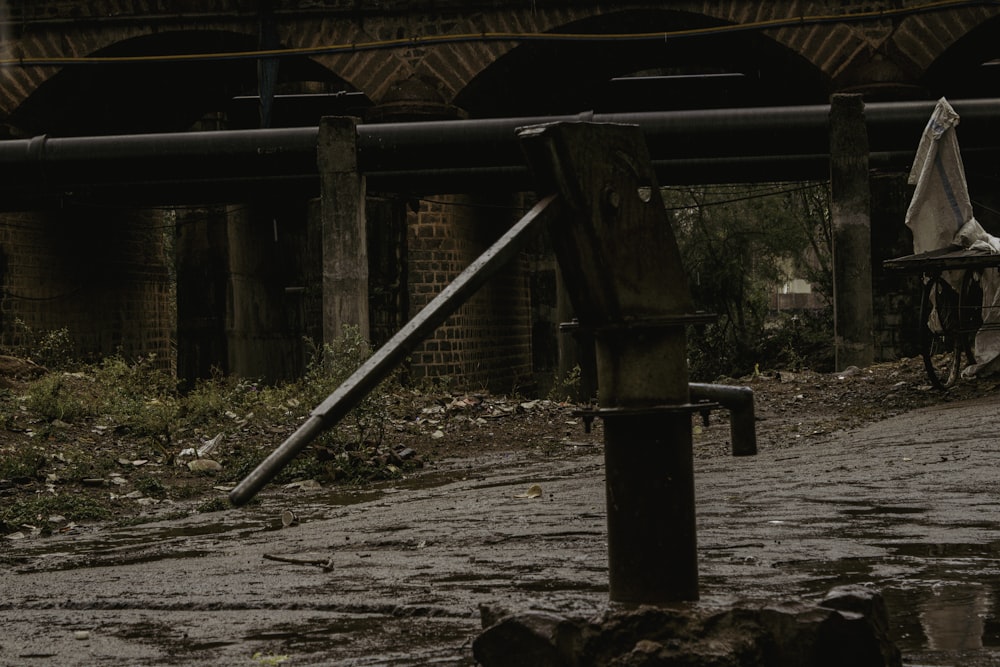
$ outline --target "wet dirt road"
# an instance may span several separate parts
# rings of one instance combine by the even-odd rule
[[[607,609],[607,562],[602,460],[599,447],[567,445],[563,453],[548,457],[516,455],[443,464],[391,488],[352,493],[269,491],[259,505],[127,528],[83,530],[75,534],[0,544],[0,665],[472,665],[471,640],[480,630],[478,604],[588,615]],[[903,415],[856,431],[822,436],[741,459],[710,457],[696,460],[701,588],[704,606],[740,600],[817,598],[839,583],[869,583],[885,594],[896,638],[909,665],[1000,666],[1000,443],[997,405],[993,399],[941,405]],[[299,522],[282,528],[281,511],[294,510]],[[522,497],[533,484],[541,485],[541,497]]]

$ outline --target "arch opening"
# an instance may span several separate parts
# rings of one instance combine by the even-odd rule
[[[186,131],[209,113],[226,116],[226,126],[235,129],[258,127],[258,60],[219,60],[215,61],[84,64],[65,67],[35,90],[6,120],[9,136],[82,136]],[[366,108],[371,103],[345,81],[308,57],[282,58],[279,65],[272,126],[316,125],[321,115]],[[116,43],[91,55],[114,57],[193,53],[219,53],[254,50],[256,37],[221,31],[176,31],[139,37]]]
[[[652,41],[588,42],[579,41],[530,42],[519,45],[486,68],[456,96],[455,103],[474,117],[567,114],[584,111],[617,112],[826,103],[830,88],[829,79],[812,64],[780,44],[757,32],[735,32],[724,34]],[[717,19],[687,12],[650,10],[621,12],[593,17],[562,26],[554,32],[618,34],[664,32],[726,25]]]

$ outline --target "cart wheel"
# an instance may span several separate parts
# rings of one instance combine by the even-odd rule
[[[937,276],[929,280],[924,288],[921,300],[920,317],[920,347],[926,373],[931,386],[938,390],[944,390],[953,384],[957,378],[956,368],[959,362],[960,349],[952,337],[943,332],[939,333],[932,331],[927,322],[932,309],[931,296],[934,290],[938,290],[938,297],[942,295],[942,288],[951,288]],[[946,333],[949,328],[948,315],[939,297],[939,315]],[[944,381],[939,373],[939,368],[947,370]]]

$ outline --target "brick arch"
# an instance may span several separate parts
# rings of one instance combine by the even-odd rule
[[[1000,16],[1000,7],[982,5],[959,8],[945,13],[923,14],[907,17],[893,34],[890,43],[893,51],[898,54],[897,61],[915,77],[921,76],[929,70],[935,62],[965,38],[975,31],[984,37],[996,39],[998,34],[996,18]],[[982,25],[985,30],[977,30]]]
[[[66,66],[37,83],[6,120],[15,131],[31,134],[46,133],[57,135],[176,131],[187,129],[207,113],[225,110],[233,96],[254,91],[257,81],[256,61],[247,59],[215,61]],[[149,32],[116,33],[120,39],[85,55],[114,56],[177,52],[180,47],[196,52],[221,52],[250,50],[256,48],[257,36],[228,26],[200,26],[198,30],[178,29]],[[342,89],[342,82],[309,59],[298,57],[285,60],[278,76],[285,81],[322,81]],[[81,52],[84,47],[66,49],[73,54]],[[48,55],[54,52],[50,49],[40,53]]]
[[[584,9],[562,8],[538,12],[530,10],[499,12],[469,20],[456,32],[547,32],[559,30],[588,19],[612,17],[626,11],[645,11],[654,10],[663,15],[689,15],[722,24],[744,24],[786,18],[791,10],[797,15],[824,15],[830,13],[826,2],[794,3],[791,7],[785,3],[748,3],[741,0],[730,0],[726,2],[677,2],[666,9],[659,3],[634,3],[628,9],[588,7]],[[878,30],[873,30],[869,25],[823,24],[786,27],[762,30],[758,34],[787,49],[790,55],[798,57],[815,68],[819,75],[832,80],[853,64],[859,56],[870,52],[872,41],[878,39]],[[438,76],[451,96],[455,96],[477,76],[518,46],[514,43],[483,43],[451,44],[431,49],[420,65]]]
[[[8,46],[4,57],[30,59],[56,56],[69,57],[84,57],[102,52],[117,44],[152,34],[148,27],[139,25],[123,26],[110,30],[95,24],[88,25],[69,32],[31,32],[21,36]],[[34,66],[30,67],[10,67],[0,68],[0,115],[6,117],[19,107],[36,89],[66,68],[51,66]],[[210,26],[193,26],[187,28],[204,30]]]
[[[279,37],[287,47],[306,47],[356,43],[397,38],[401,30],[411,37],[488,32],[544,32],[562,29],[582,21],[605,19],[624,11],[652,11],[685,13],[721,23],[742,24],[794,16],[824,15],[844,11],[840,2],[835,8],[829,0],[789,0],[752,4],[742,0],[681,0],[664,9],[663,3],[636,2],[620,3],[550,3],[555,6],[540,8],[533,3],[517,3],[518,7],[483,8],[484,2],[467,12],[445,2],[440,9],[424,9],[421,2],[387,3],[387,9],[364,16],[350,9],[335,8],[323,13],[308,13],[279,23]],[[893,60],[908,77],[919,78],[937,58],[976,26],[1000,14],[1000,7],[966,7],[877,22],[791,26],[764,30],[757,34],[783,46],[831,81],[839,80],[878,53]],[[382,99],[395,82],[415,76],[435,82],[444,98],[450,101],[492,65],[518,47],[515,43],[469,43],[314,56],[312,60],[375,101]],[[106,11],[94,9],[92,20],[62,24],[70,28],[47,31],[29,31],[3,47],[6,57],[96,54],[120,42],[157,33],[163,26],[145,22],[102,24],[99,18]],[[61,71],[56,67],[0,68],[0,118],[10,115],[38,88]],[[219,20],[175,19],[170,30],[186,31],[227,30],[256,40],[256,23],[247,15]]]
[[[313,60],[363,93],[371,100],[380,100],[395,82],[406,78],[415,72],[415,58],[409,57],[404,50],[370,50],[312,56]],[[379,29],[386,30],[385,24],[375,23],[363,24],[330,17],[321,20],[308,31],[295,31],[287,30],[281,35],[290,48],[315,48],[333,45],[342,45],[373,42],[393,38],[393,34],[379,34]]]
[[[481,104],[485,107],[503,106],[503,99],[515,98],[520,94],[544,96],[548,89],[559,90],[553,96],[565,95],[565,89],[583,91],[605,84],[610,77],[663,66],[697,65],[729,71],[742,61],[789,72],[789,81],[802,87],[801,99],[776,97],[774,104],[825,101],[829,79],[824,70],[769,32],[735,32],[724,35],[679,39],[669,44],[623,42],[608,56],[608,46],[580,45],[562,42],[557,45],[528,42],[516,46],[467,44],[451,45],[449,50],[429,57],[428,62],[453,72],[452,79],[461,80],[466,85],[456,96],[456,105],[465,106],[485,91],[512,87],[509,93],[493,94],[493,99]],[[531,31],[594,32],[606,31],[610,33],[651,32],[727,25],[734,21],[760,21],[783,16],[769,5],[750,15],[747,2],[696,7],[702,11],[690,11],[673,4],[669,10],[638,7],[600,12],[566,12],[556,21],[536,21]],[[576,108],[541,108],[536,113],[563,113],[593,108],[581,95]],[[523,88],[510,85],[515,77],[530,79],[534,76],[547,76],[550,81],[536,81]],[[523,30],[524,22],[511,22],[498,29],[512,31]],[[773,31],[778,35],[790,39],[798,34],[793,31]],[[524,114],[528,109],[503,109],[501,113]],[[564,61],[561,70],[550,65],[559,58]],[[779,92],[790,87],[772,84],[770,89]],[[464,64],[464,72],[459,72],[459,64]]]

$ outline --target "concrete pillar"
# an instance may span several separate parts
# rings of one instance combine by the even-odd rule
[[[328,343],[340,336],[345,326],[356,326],[363,337],[369,338],[368,279],[368,265],[365,202],[365,180],[358,170],[356,150],[356,120],[352,118],[325,117],[320,121],[318,141],[318,165],[321,183],[323,340]]]
[[[861,95],[834,95],[831,102],[830,127],[831,210],[833,231],[835,346],[836,369],[842,369],[851,366],[866,367],[872,364],[874,354],[873,325],[869,168],[868,140],[864,117],[864,103]]]

